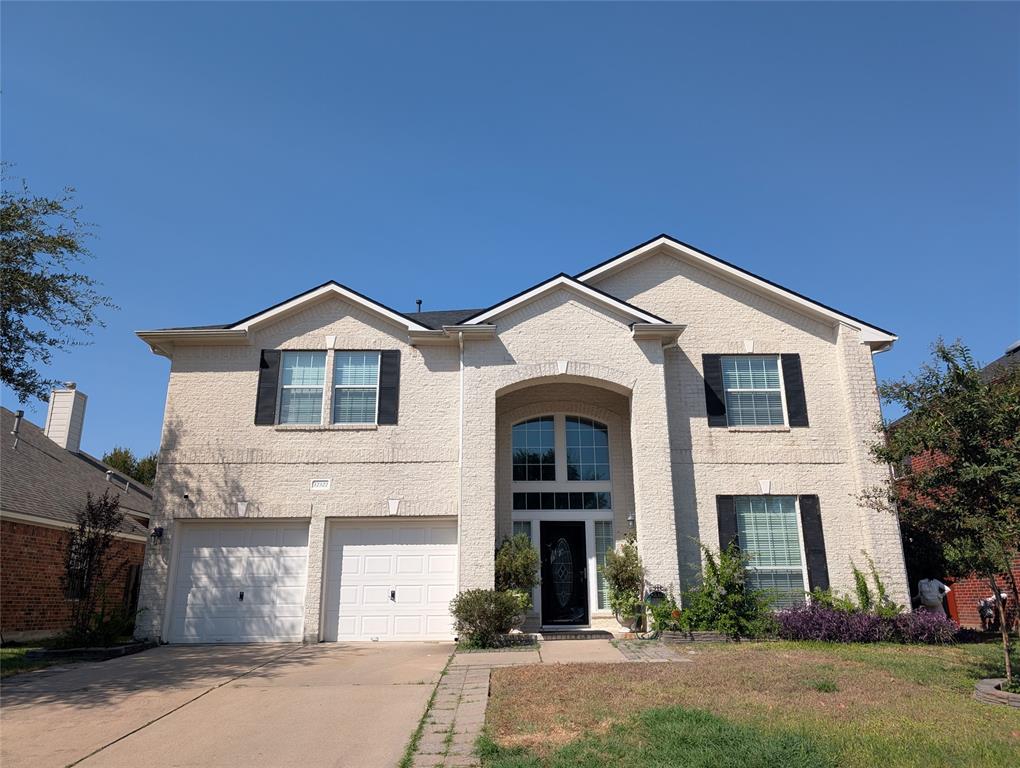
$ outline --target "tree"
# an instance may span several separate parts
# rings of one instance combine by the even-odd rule
[[[948,345],[940,339],[932,346],[932,358],[917,374],[879,386],[883,401],[900,404],[911,413],[886,434],[886,441],[872,446],[872,454],[880,461],[911,468],[896,485],[871,489],[864,495],[871,506],[897,511],[903,523],[937,549],[952,572],[961,575],[974,572],[987,581],[997,599],[1007,679],[1012,679],[1009,626],[1005,601],[1000,598],[1001,586],[1009,586],[1015,604],[1020,604],[1020,596],[1009,567],[1020,551],[1020,368],[1014,367],[993,380],[981,375],[968,348],[958,341]],[[999,586],[999,574],[1006,574],[1007,584]]]
[[[90,492],[86,496],[86,504],[77,511],[77,525],[69,537],[65,562],[65,573],[62,580],[65,593],[71,600],[71,625],[67,633],[67,641],[73,645],[91,645],[96,627],[97,610],[105,599],[109,553],[116,532],[123,520],[123,515],[119,510],[119,495],[110,496],[107,491],[100,497],[95,499]],[[105,615],[106,605],[101,607]]]
[[[137,460],[130,448],[115,446],[112,450],[103,455],[102,461],[109,466],[147,486],[151,486],[155,478],[158,455],[155,451]]]
[[[3,186],[0,202],[0,285],[3,307],[0,319],[0,381],[11,388],[22,404],[32,397],[47,401],[49,391],[56,380],[43,378],[38,368],[50,364],[53,350],[65,350],[87,343],[82,337],[90,335],[93,328],[104,326],[97,310],[115,307],[109,298],[98,293],[96,280],[75,270],[74,263],[90,256],[84,242],[91,235],[89,226],[79,219],[80,207],[73,202],[74,188],[66,188],[60,198],[33,196],[23,180],[17,192],[10,192],[7,175],[0,174]]]

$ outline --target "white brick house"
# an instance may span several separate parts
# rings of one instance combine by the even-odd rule
[[[139,633],[171,642],[449,639],[448,601],[460,589],[493,586],[493,549],[512,532],[527,532],[542,553],[543,575],[532,626],[615,628],[598,568],[608,547],[635,530],[650,585],[680,589],[700,572],[699,541],[714,547],[734,539],[751,555],[752,578],[788,603],[814,585],[852,591],[851,561],[863,564],[862,550],[871,555],[895,600],[908,602],[897,521],[859,506],[857,494],[889,476],[867,454],[881,417],[871,356],[892,346],[895,335],[769,282],[663,235],[575,276],[560,275],[487,309],[401,314],[332,281],[230,325],[139,332],[153,351],[172,360],[152,521],[163,533],[149,542],[142,582]]]

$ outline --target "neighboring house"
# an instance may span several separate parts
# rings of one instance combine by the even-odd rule
[[[868,456],[881,416],[871,355],[893,345],[896,335],[795,293],[663,235],[572,277],[563,273],[485,309],[402,314],[333,281],[231,324],[138,332],[151,349],[171,361],[153,521],[165,534],[148,545],[141,594],[140,634],[173,642],[449,639],[448,603],[458,590],[493,587],[495,546],[514,531],[529,534],[541,554],[543,579],[528,626],[615,628],[599,568],[608,550],[634,530],[650,585],[677,590],[700,575],[699,541],[715,547],[734,539],[752,556],[752,582],[775,591],[782,605],[800,601],[811,586],[853,591],[851,559],[870,552],[896,600],[906,602],[907,589],[897,521],[859,506],[856,495],[890,476]]]
[[[928,554],[920,543],[913,543],[908,535],[903,542],[911,589],[916,593],[918,581],[923,578],[942,577],[951,587],[951,591],[946,597],[946,606],[951,617],[965,627],[980,628],[982,624],[978,606],[982,600],[993,597],[993,591],[987,580],[970,574],[958,579],[949,574],[933,573],[928,561]],[[995,381],[1011,368],[1020,365],[1020,340],[1009,346],[1005,354],[980,370],[984,381]],[[931,465],[932,455],[910,457],[910,471],[920,471]],[[1011,570],[1013,579],[1020,584],[1020,556],[1013,561]],[[1009,595],[1011,591],[1005,574],[999,574],[998,581],[1000,588]],[[897,424],[911,417],[907,414],[890,425],[890,429],[895,429]]]
[[[2,427],[0,434],[0,634],[4,641],[30,640],[56,635],[68,627],[73,593],[68,595],[63,581],[70,532],[76,528],[76,513],[84,506],[87,494],[118,493],[124,518],[111,549],[107,578],[109,582],[106,595],[109,607],[132,609],[137,597],[138,582],[147,536],[147,523],[152,507],[152,490],[125,477],[80,449],[87,397],[71,384],[51,393],[45,430],[7,409],[0,408]]]

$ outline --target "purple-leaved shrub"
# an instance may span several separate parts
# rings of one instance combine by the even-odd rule
[[[960,626],[944,616],[923,612],[884,616],[859,611],[845,611],[814,603],[807,605],[777,612],[775,616],[779,638],[790,640],[811,640],[841,643],[863,643],[886,642],[946,644],[954,642]]]

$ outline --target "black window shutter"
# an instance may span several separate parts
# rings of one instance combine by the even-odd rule
[[[781,361],[785,390],[786,402],[790,427],[805,427],[809,426],[801,363],[799,354],[781,354]]]
[[[702,355],[703,371],[708,421],[709,427],[726,427],[727,423],[724,388],[720,355]]]
[[[819,500],[817,495],[801,495],[799,501],[802,527],[807,564],[809,590],[829,588],[829,581],[826,552],[820,512]]]
[[[278,385],[279,381],[281,352],[277,350],[262,350],[260,362],[255,419],[255,425],[273,425],[276,420]]]
[[[400,364],[400,350],[385,350],[380,353],[379,396],[378,425],[393,425],[398,424]]]
[[[730,495],[720,495],[716,497],[717,503],[717,512],[720,550],[725,551],[732,544],[739,546],[736,515],[734,497]]]

